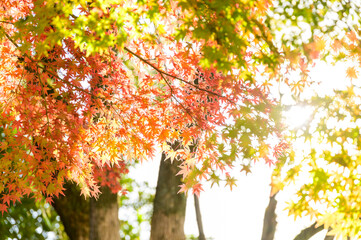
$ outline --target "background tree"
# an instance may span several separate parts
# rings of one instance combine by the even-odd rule
[[[359,149],[358,144],[359,85],[354,79],[358,78],[360,51],[360,39],[358,31],[360,27],[360,2],[350,1],[276,1],[269,17],[269,25],[280,43],[289,62],[289,69],[279,83],[283,89],[287,89],[286,85],[291,86],[291,90],[280,95],[293,93],[294,104],[311,107],[314,111],[309,121],[306,125],[296,129],[290,134],[290,142],[304,142],[304,148],[292,151],[287,159],[281,163],[275,173],[272,182],[273,188],[277,191],[284,188],[285,183],[298,186],[303,182],[297,193],[298,199],[290,204],[289,211],[296,216],[307,215],[317,220],[317,224],[313,225],[301,232],[297,239],[308,239],[314,234],[324,228],[330,230],[328,239],[341,236],[359,237],[359,214],[357,208],[353,207],[358,201],[353,193],[357,192],[358,171],[356,170]],[[320,95],[310,99],[301,94],[305,85],[301,78],[307,78],[308,74],[303,68],[306,64],[319,63],[318,59],[331,64],[346,63],[344,70],[348,80],[340,79],[345,82],[342,90],[337,90],[329,94],[314,92]],[[317,83],[308,89],[316,89],[318,78],[308,83]],[[294,78],[298,73],[302,73],[300,78]]]
[[[359,129],[358,123],[359,113],[359,95],[354,93],[358,91],[358,87],[351,85],[344,91],[335,91],[333,96],[329,96],[325,98],[316,97],[309,101],[309,105],[314,107],[314,113],[308,125],[294,133],[293,137],[299,137],[303,136],[305,140],[304,148],[295,152],[292,156],[292,164],[284,169],[288,169],[287,173],[278,175],[284,183],[292,181],[303,183],[297,192],[298,202],[292,202],[289,207],[290,212],[298,216],[305,213],[317,219],[319,225],[323,224],[326,229],[330,227],[332,234],[354,237],[358,237],[359,231],[359,217],[357,193],[359,188],[358,183],[359,179],[358,166],[359,145],[358,141]],[[305,179],[305,175],[310,181],[305,182],[301,178]]]
[[[4,213],[0,219],[0,227],[1,239],[25,239],[42,240],[49,239],[50,235],[55,236],[59,239],[67,240],[68,239],[61,221],[59,217],[49,204],[45,203],[45,199],[41,202],[36,203],[33,198],[24,198],[21,203],[9,208],[7,213]]]
[[[156,192],[153,207],[153,212],[151,224],[151,234],[150,239],[162,239],[166,240],[167,239],[184,240],[185,238],[184,230],[185,212],[187,198],[185,194],[178,194],[179,186],[183,183],[180,175],[176,176],[179,171],[179,164],[177,160],[171,161],[166,159],[166,154],[163,152],[159,172]]]

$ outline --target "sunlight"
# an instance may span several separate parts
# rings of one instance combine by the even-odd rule
[[[311,107],[299,106],[295,105],[297,106],[293,106],[288,110],[284,112],[285,123],[292,129],[300,128],[302,126],[308,121],[312,113],[312,109]]]

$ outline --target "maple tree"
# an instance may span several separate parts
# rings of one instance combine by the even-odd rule
[[[80,185],[82,194],[96,196],[99,191],[99,184],[110,186],[115,191],[120,190],[110,181],[97,182],[97,169],[107,165],[118,166],[120,173],[126,172],[124,161],[135,159],[144,160],[152,156],[159,145],[173,159],[180,154],[183,160],[181,170],[184,181],[181,191],[187,191],[191,186],[196,194],[202,189],[199,180],[210,178],[219,181],[214,171],[218,169],[223,171],[233,166],[238,158],[257,160],[264,159],[270,164],[280,152],[283,145],[272,146],[267,140],[270,135],[278,133],[277,113],[272,110],[273,101],[253,76],[262,65],[264,74],[273,74],[281,60],[280,54],[272,43],[272,37],[264,23],[268,1],[230,2],[167,2],[149,1],[145,2],[125,1],[69,1],[61,4],[56,1],[4,1],[0,3],[1,61],[0,95],[1,103],[2,158],[1,165],[1,211],[5,211],[10,204],[31,193],[37,198],[46,197],[51,203],[51,197],[62,193],[64,180],[71,180]],[[184,148],[173,151],[166,142],[182,141]],[[196,154],[190,153],[188,145],[193,144],[193,139],[198,139],[198,149]],[[193,83],[196,74],[202,74],[205,81],[197,85]],[[225,180],[232,187],[234,178],[227,173]]]
[[[10,205],[31,194],[39,200],[45,196],[48,202],[63,193],[63,184],[70,181],[77,183],[85,196],[98,196],[100,186],[108,186],[115,192],[122,189],[118,182],[120,175],[127,172],[125,163],[134,159],[145,160],[153,156],[159,146],[171,160],[182,159],[179,172],[183,179],[182,192],[192,188],[197,195],[202,189],[201,181],[207,179],[213,184],[224,180],[231,189],[236,184],[235,179],[227,170],[238,165],[248,173],[250,161],[263,159],[271,165],[287,146],[281,139],[280,109],[269,94],[275,81],[286,85],[296,97],[309,85],[308,69],[318,58],[330,62],[360,58],[359,35],[359,6],[357,2],[339,1],[233,1],[120,1],[80,0],[67,2],[30,0],[25,1],[1,0],[0,5],[0,158],[0,211],[6,211]],[[346,93],[338,93],[334,99],[341,103],[334,107],[329,103],[329,110],[337,112],[340,107],[348,104],[355,107],[349,111],[351,116],[357,117],[357,102],[350,102],[344,97],[357,98],[354,85]],[[328,175],[312,164],[315,178],[308,190],[325,182],[318,174]],[[320,215],[310,208],[307,201],[300,201],[292,209],[297,215],[306,207],[311,214]],[[350,233],[358,221],[356,217],[347,219],[347,227],[341,224],[340,231]],[[358,64],[346,68],[347,78],[356,79],[359,72]],[[332,215],[339,217],[343,214],[357,213],[356,209],[338,209],[340,214]],[[339,219],[328,218],[329,224],[335,229]],[[174,150],[169,146],[178,141],[184,147]],[[339,161],[349,160],[349,153],[342,152]],[[312,161],[329,156],[324,153],[313,157]],[[348,133],[341,129],[338,133],[342,140]],[[319,128],[318,134],[330,134],[327,129]],[[196,153],[189,150],[194,143],[198,146]],[[203,81],[195,83],[197,76],[202,76]],[[351,197],[346,202],[355,203]],[[358,138],[355,133],[350,139]],[[349,167],[356,163],[352,160]],[[300,77],[294,77],[295,71]]]
[[[314,92],[315,96],[311,98],[301,94],[305,84],[297,86],[300,90],[294,97],[297,105],[310,107],[314,111],[306,124],[293,130],[288,134],[290,142],[303,142],[302,149],[300,145],[291,151],[288,158],[282,158],[275,170],[272,181],[273,195],[288,185],[296,186],[298,190],[295,197],[289,204],[289,213],[297,217],[308,216],[317,221],[294,239],[309,239],[314,234],[324,228],[329,230],[327,238],[341,237],[346,238],[359,238],[360,222],[360,213],[358,208],[359,174],[358,167],[359,145],[359,82],[360,38],[359,34],[360,24],[360,1],[317,1],[313,2],[293,1],[277,1],[271,19],[283,33],[280,38],[286,47],[285,54],[289,56],[290,62],[298,63],[302,55],[306,56],[307,63],[324,61],[330,64],[344,63],[345,78],[338,80],[344,82],[345,90],[336,90],[331,93]],[[291,87],[295,86],[286,79],[285,83]],[[316,84],[308,86],[312,89],[316,89]]]
[[[309,122],[304,128],[298,129],[290,136],[292,139],[304,137],[304,145],[292,152],[288,161],[284,162],[284,171],[277,171],[274,184],[278,190],[283,188],[285,184],[296,183],[297,189],[296,197],[289,203],[289,212],[296,217],[307,215],[316,220],[318,225],[323,225],[325,229],[331,228],[330,234],[338,236],[358,238],[360,233],[360,226],[359,191],[360,187],[359,158],[360,141],[359,136],[360,127],[359,123],[360,113],[359,94],[360,88],[351,83],[346,90],[336,90],[333,95],[324,97],[315,97],[307,101],[308,106],[313,106],[313,115]]]

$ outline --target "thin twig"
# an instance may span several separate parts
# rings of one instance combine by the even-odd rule
[[[148,61],[126,47],[124,47],[125,50],[130,53],[134,56],[141,60],[143,62],[150,66],[159,73],[167,76],[178,80],[194,87],[197,89],[222,98],[223,98],[232,103],[234,104],[236,103],[232,101],[224,96],[221,95],[206,89],[200,87],[195,84],[194,84],[176,76],[170,74],[160,69],[152,64]]]
[[[4,33],[8,40],[14,44],[17,48],[19,48],[18,44],[9,36],[11,35],[8,35],[4,28],[0,26],[0,29],[2,29]]]
[[[161,72],[160,74],[162,78],[166,83],[170,89],[171,93],[170,94],[171,96],[175,95],[173,93],[173,89],[171,85],[168,81]]]
[[[179,103],[179,104],[184,110],[191,118],[195,123],[198,126],[197,121],[191,114],[188,109],[186,109],[180,101],[175,97],[173,93],[173,89],[169,82],[168,81],[164,76],[163,73],[160,72],[160,74],[163,79],[166,83],[170,89],[171,91],[171,97],[174,98],[177,103]]]
[[[73,84],[67,80],[61,78],[56,74],[50,71],[46,68],[45,67],[38,64],[37,63],[38,67],[42,68],[45,72],[46,72],[50,74],[54,77],[61,81],[66,83],[78,90],[92,96],[96,98],[100,98],[82,88],[79,87]]]
[[[5,21],[1,21],[0,19],[0,23],[2,23],[14,25],[14,23],[9,22]]]
[[[191,114],[188,109],[185,108],[182,103],[180,103],[178,99],[176,97],[172,96],[177,102],[191,118],[195,123],[198,127],[197,121]]]
[[[260,22],[255,19],[252,19],[252,20],[257,26],[261,32],[261,34],[264,40],[269,46],[271,51],[278,55],[279,55],[278,52],[277,48],[275,46],[272,42],[267,39],[267,37],[264,27]]]

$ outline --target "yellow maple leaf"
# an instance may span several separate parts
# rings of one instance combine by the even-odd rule
[[[326,44],[325,40],[321,37],[316,37],[315,40],[315,44],[316,50],[321,51],[325,49]]]
[[[357,78],[357,74],[358,74],[355,68],[353,67],[349,67],[348,69],[347,67],[346,73],[346,77],[350,78],[351,79],[355,79]]]

